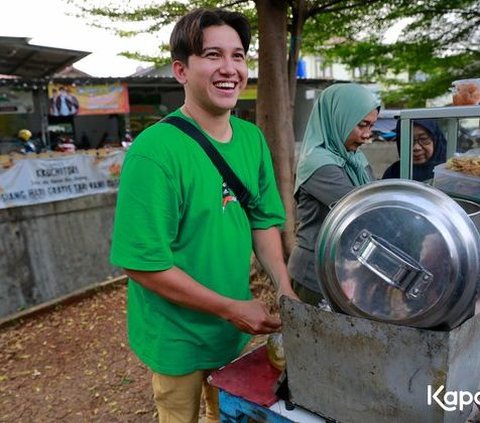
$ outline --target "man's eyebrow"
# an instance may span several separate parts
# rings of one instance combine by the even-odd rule
[[[218,46],[207,46],[202,49],[202,52],[204,52],[208,50],[216,50],[220,51],[224,49],[223,48]],[[238,51],[245,53],[245,51],[243,47],[237,47],[232,50],[239,52]]]

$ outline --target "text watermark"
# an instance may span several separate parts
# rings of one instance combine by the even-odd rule
[[[442,385],[434,391],[432,385],[427,385],[427,405],[431,405],[435,403],[446,411],[454,411],[458,410],[463,411],[465,407],[468,407],[474,403],[480,404],[480,392],[472,393],[468,391],[446,391],[444,385]]]

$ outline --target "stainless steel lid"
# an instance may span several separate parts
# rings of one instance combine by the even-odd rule
[[[438,327],[453,328],[472,314],[479,278],[480,262],[480,236],[473,222],[462,208],[455,201],[439,190],[416,181],[392,179],[372,183],[358,188],[340,200],[328,215],[321,228],[316,246],[317,270],[322,292],[334,310],[357,316],[410,326],[427,328]]]

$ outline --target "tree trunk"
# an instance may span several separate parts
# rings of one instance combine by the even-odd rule
[[[290,100],[290,105],[293,115],[295,107],[295,102],[297,82],[297,68],[302,39],[302,35],[306,17],[305,18],[306,10],[305,0],[296,0],[293,4],[290,33],[290,44],[288,56],[288,73]]]
[[[286,255],[289,255],[294,243],[295,213],[295,204],[293,196],[293,189],[294,175],[293,171],[294,155],[294,140],[293,119],[288,82],[287,55],[287,15],[288,5],[286,0],[256,0],[256,6],[258,14],[259,42],[259,71],[257,92],[256,115],[257,122],[266,136],[272,155],[277,182],[287,214],[287,220],[283,237],[283,244]]]

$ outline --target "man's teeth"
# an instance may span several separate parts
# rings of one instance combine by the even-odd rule
[[[235,83],[231,82],[217,82],[219,83],[215,83],[215,86],[219,88],[231,89],[235,87]]]

